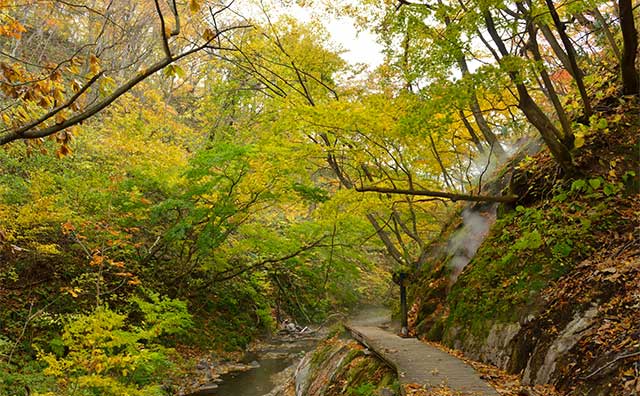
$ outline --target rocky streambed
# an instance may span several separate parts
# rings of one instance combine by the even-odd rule
[[[268,394],[291,377],[297,365],[307,352],[312,351],[323,336],[320,331],[308,331],[304,332],[282,332],[267,341],[255,344],[236,362],[222,362],[203,358],[197,363],[196,368],[197,373],[194,380],[178,395],[193,396],[207,396],[211,395],[226,396],[262,396]]]

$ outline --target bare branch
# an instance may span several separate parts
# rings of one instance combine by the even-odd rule
[[[449,192],[426,190],[418,190],[400,189],[369,186],[364,186],[360,187],[355,187],[355,190],[359,192],[374,192],[388,194],[397,194],[446,198],[455,201],[491,202],[500,202],[507,203],[516,201],[519,197],[514,195],[500,196],[473,195],[467,194],[447,193]]]
[[[281,257],[265,259],[265,260],[239,268],[235,268],[232,272],[223,272],[216,277],[214,281],[217,282],[227,281],[248,271],[253,271],[264,267],[270,264],[274,264],[288,260],[297,256],[304,252],[320,246],[320,243],[328,237],[326,235],[309,244],[304,245],[295,251],[286,255]]]
[[[219,35],[228,31],[250,27],[249,25],[238,25],[226,28],[219,31],[209,40],[202,44],[184,52],[178,55],[172,56],[159,61],[147,68],[140,71],[132,78],[107,96],[81,112],[61,123],[40,129],[19,130],[15,130],[0,136],[0,146],[16,140],[25,139],[31,139],[45,137],[72,126],[80,123],[96,114],[108,106],[122,95],[153,74],[171,64],[185,57],[209,47],[211,42]],[[52,116],[47,113],[46,120]]]
[[[158,0],[154,0],[155,5],[157,13],[159,17],[161,28],[161,35],[163,47],[167,60],[172,57],[171,51],[169,46],[166,31],[166,26],[164,18]]]

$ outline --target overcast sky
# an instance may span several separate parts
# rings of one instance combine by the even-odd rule
[[[331,36],[331,40],[345,51],[342,56],[346,61],[353,65],[360,63],[368,64],[372,70],[383,62],[382,46],[377,43],[375,34],[368,31],[364,31],[358,32],[355,26],[355,21],[349,17],[337,17],[321,10],[315,10],[308,7],[301,7],[295,4],[290,4],[285,6],[280,3],[280,7],[273,6],[272,10],[277,14],[285,14],[294,17],[303,22],[308,22],[316,19],[320,19],[325,28],[328,30]]]
[[[365,63],[373,67],[380,65],[383,61],[382,48],[376,41],[376,37],[373,33],[366,31],[358,33],[354,27],[354,21],[350,18],[331,19],[325,26],[331,34],[334,41],[347,51],[342,55],[345,60],[352,64],[359,63]]]

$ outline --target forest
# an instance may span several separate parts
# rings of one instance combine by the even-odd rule
[[[0,0],[0,395],[168,395],[168,385],[187,376],[191,358],[207,351],[223,357],[273,333],[284,319],[315,325],[365,304],[398,306],[393,274],[410,273],[411,333],[454,346],[453,328],[487,335],[486,321],[511,320],[526,307],[543,307],[540,294],[579,304],[615,304],[600,316],[610,322],[605,338],[555,385],[569,393],[583,380],[597,379],[604,364],[613,394],[638,395],[640,299],[637,292],[639,262],[640,124],[638,37],[639,12],[631,0],[355,0],[351,1],[67,0]],[[467,208],[498,206],[496,225],[462,262],[443,245],[444,236],[459,226]],[[350,20],[360,32],[374,32],[383,51],[381,65],[348,62],[326,28],[327,19]],[[523,373],[528,359],[522,358],[508,370]],[[545,318],[550,329],[566,312]],[[297,18],[300,9],[313,14],[310,19]]]

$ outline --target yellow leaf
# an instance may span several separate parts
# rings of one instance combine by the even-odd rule
[[[66,119],[65,115],[61,112],[60,112],[56,114],[55,119],[56,124],[60,124],[67,120]]]
[[[190,0],[189,3],[189,5],[190,11],[194,13],[199,11],[201,7],[200,1],[196,0]]]
[[[94,254],[90,263],[90,265],[102,265],[103,261],[104,261],[104,257],[99,254]]]
[[[211,29],[207,28],[203,33],[203,37],[206,41],[210,41],[214,39],[215,38],[215,34],[214,33]]]
[[[77,93],[79,90],[80,92],[81,87],[78,81],[74,79],[74,80],[71,81],[71,88],[74,93]]]
[[[60,103],[64,102],[64,97],[63,93],[61,89],[54,89],[53,95],[55,100],[56,100]]]
[[[99,66],[100,61],[98,57],[97,57],[93,54],[90,55],[89,62],[90,72],[93,74],[97,74],[100,70],[100,64]]]
[[[583,146],[585,143],[585,141],[584,136],[583,136],[580,134],[576,134],[574,144],[575,148],[579,148]]]
[[[125,266],[124,262],[109,261],[109,264],[112,266],[119,268],[124,268]]]

